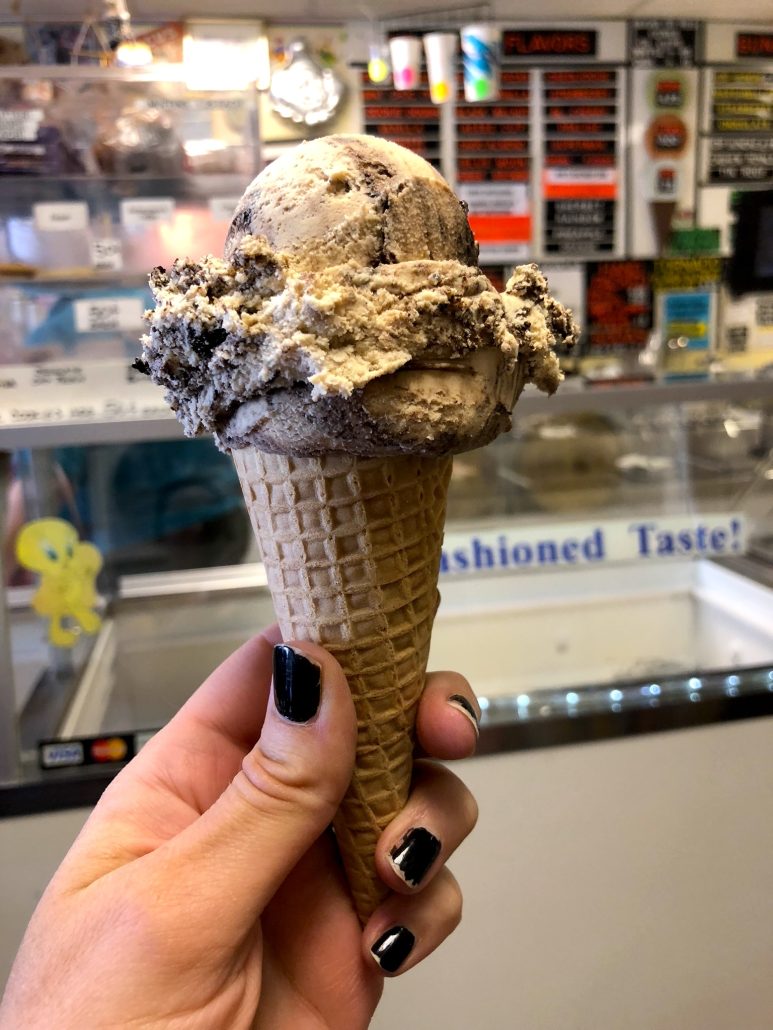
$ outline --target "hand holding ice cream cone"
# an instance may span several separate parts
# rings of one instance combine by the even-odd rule
[[[437,581],[451,455],[485,444],[510,427],[512,406],[528,380],[551,393],[561,380],[553,343],[572,343],[577,332],[570,313],[548,295],[546,282],[536,266],[522,266],[499,295],[477,266],[477,249],[462,204],[428,163],[395,145],[361,136],[332,136],[303,145],[270,165],[248,188],[231,225],[224,260],[180,261],[168,272],[157,268],[150,280],[158,305],[150,316],[141,365],[162,386],[187,433],[212,432],[220,447],[232,451],[262,552],[282,634],[322,643],[338,658],[352,689],[358,720],[357,768],[335,827],[359,916],[365,921],[385,891],[372,864],[379,832],[403,806],[410,786],[415,712],[423,685],[432,624],[438,600]]]

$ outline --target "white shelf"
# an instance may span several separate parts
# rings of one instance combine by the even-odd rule
[[[0,450],[33,449],[56,447],[119,443],[131,443],[183,439],[183,431],[170,411],[169,417],[145,419],[98,421],[79,423],[47,424],[0,427]]]
[[[535,415],[558,416],[583,412],[623,411],[693,402],[743,402],[773,398],[773,381],[762,379],[751,381],[690,381],[671,383],[575,388],[571,382],[567,383],[552,397],[547,397],[530,387],[522,395],[515,410],[516,418]],[[115,418],[95,417],[87,421],[69,420],[58,422],[43,421],[12,425],[0,425],[0,450],[169,440],[182,438],[182,430],[171,412],[161,415],[157,405],[148,417]],[[67,390],[61,387],[60,396]]]
[[[659,382],[636,384],[574,387],[572,380],[563,384],[555,395],[547,397],[532,387],[527,387],[516,405],[515,417],[537,414],[555,415],[637,409],[694,402],[741,402],[773,397],[773,379],[729,380],[688,380],[673,382]]]

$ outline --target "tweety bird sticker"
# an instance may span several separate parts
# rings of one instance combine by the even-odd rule
[[[48,639],[52,645],[68,648],[74,646],[81,632],[94,635],[101,626],[101,619],[94,610],[97,600],[95,581],[103,563],[101,554],[93,544],[80,541],[75,527],[66,521],[58,518],[45,518],[28,522],[17,535],[16,554],[21,565],[40,574],[40,584],[32,599],[33,610],[49,619]]]

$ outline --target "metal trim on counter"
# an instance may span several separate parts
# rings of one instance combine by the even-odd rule
[[[89,767],[77,770],[50,770],[45,772],[32,768],[24,772],[18,783],[0,785],[0,819],[95,806],[107,786],[123,766],[114,763],[111,767]]]
[[[538,691],[533,698],[524,694],[480,699],[482,712],[478,757],[518,751],[585,743],[672,730],[678,730],[773,715],[773,668],[768,666],[729,673],[723,672],[632,682],[611,687],[593,687],[556,691]],[[0,785],[0,819],[94,805],[124,763],[74,769],[44,770],[28,765],[18,783]]]
[[[168,417],[125,420],[108,420],[84,422],[71,422],[31,425],[14,425],[0,426],[0,449],[10,450],[28,448],[39,448],[101,444],[123,444],[183,439],[183,431],[171,412]]]
[[[533,697],[525,694],[479,699],[482,712],[480,739],[477,756],[587,742],[714,724],[722,722],[773,715],[773,667],[763,666],[734,672],[723,671],[616,684],[611,686],[535,692]]]

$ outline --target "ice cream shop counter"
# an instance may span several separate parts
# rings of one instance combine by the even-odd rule
[[[773,413],[768,382],[758,380],[583,389],[568,380],[554,399],[523,394],[514,429],[487,448],[454,458],[440,570],[441,601],[432,636],[429,668],[454,668],[469,677],[483,709],[479,754],[547,747],[773,714]],[[207,440],[183,440],[174,421],[117,420],[107,426],[75,421],[69,426],[0,427],[4,507],[2,676],[0,680],[0,814],[91,805],[109,779],[176,710],[222,659],[274,617],[270,593],[231,461]],[[70,549],[76,556],[63,607],[56,602],[57,560]],[[51,553],[41,553],[41,524]]]
[[[442,597],[433,635],[429,667],[461,670],[476,688],[483,712],[479,753],[552,746],[773,714],[773,590],[763,577],[750,578],[740,559],[679,558],[648,561],[645,548],[692,532],[696,541],[703,530],[707,548],[734,533],[733,519],[725,517],[679,529],[676,520],[648,520],[646,532],[636,523],[578,524],[448,533],[440,584]],[[29,608],[31,587],[14,587],[10,593],[10,624],[16,715],[5,747],[19,747],[16,768],[5,753],[7,784],[0,794],[5,815],[93,804],[110,777],[169,719],[207,674],[255,631],[273,621],[272,606],[260,563],[225,568],[124,577],[102,613],[99,631],[69,650],[42,642],[39,619]],[[613,560],[616,548],[640,555],[622,566]],[[516,562],[542,566],[518,572]]]

